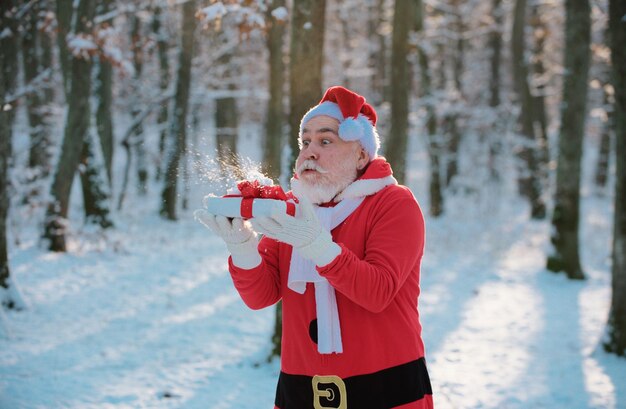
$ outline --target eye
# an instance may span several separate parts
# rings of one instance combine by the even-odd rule
[[[310,143],[310,141],[308,140],[302,140],[302,142],[301,142],[303,147],[305,147],[309,145]]]
[[[333,142],[329,139],[323,139],[321,143],[323,144],[321,145],[328,145],[332,143]]]

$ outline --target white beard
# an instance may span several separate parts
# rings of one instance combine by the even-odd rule
[[[332,200],[349,186],[356,179],[357,175],[356,164],[345,161],[339,174],[331,180],[315,183],[311,183],[302,178],[299,179],[299,187],[297,194],[303,194],[311,202],[315,204],[321,204],[330,202]]]
[[[304,194],[310,202],[316,204],[320,204],[329,202],[343,190],[346,186],[343,187],[331,185],[310,185],[306,183],[301,183],[301,194]]]

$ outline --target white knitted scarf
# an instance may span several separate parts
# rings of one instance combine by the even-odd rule
[[[340,322],[334,289],[325,278],[319,275],[313,262],[304,258],[298,253],[297,249],[293,249],[290,264],[290,269],[288,279],[288,288],[302,295],[306,289],[306,284],[310,282],[314,284],[317,319],[318,345],[318,352],[322,354],[343,353]],[[339,203],[333,207],[320,207],[314,205],[316,213],[321,225],[330,232],[348,218],[361,204],[366,196],[373,194],[387,186],[398,183],[392,175],[376,179],[358,180],[347,187],[336,199]],[[296,179],[292,179],[292,190],[298,196],[301,192],[300,182]]]
[[[334,288],[317,271],[314,262],[302,257],[297,250],[293,249],[291,258],[288,285],[290,289],[301,294],[305,292],[307,282],[314,283],[315,293],[318,334],[318,351],[323,354],[343,352],[339,317]],[[363,202],[364,198],[344,199],[337,205],[333,207],[315,207],[316,214],[323,228],[330,232],[347,218]]]

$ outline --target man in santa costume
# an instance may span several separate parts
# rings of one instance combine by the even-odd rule
[[[275,409],[340,408],[344,409],[433,408],[432,391],[425,363],[418,309],[420,266],[424,248],[424,220],[416,199],[408,188],[397,184],[388,161],[377,155],[380,143],[376,128],[377,113],[361,96],[342,87],[328,88],[319,104],[306,113],[301,122],[299,136],[300,152],[297,159],[291,194],[300,201],[297,216],[280,213],[244,220],[199,212],[198,219],[224,240],[230,252],[229,267],[236,289],[250,309],[260,309],[273,305],[282,299],[283,320],[281,371],[276,392]]]

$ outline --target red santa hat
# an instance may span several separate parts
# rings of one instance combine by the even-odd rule
[[[312,118],[317,116],[324,115],[337,119],[340,123],[338,133],[340,138],[346,141],[359,141],[364,149],[368,153],[371,160],[377,157],[377,153],[380,146],[380,139],[376,127],[377,115],[373,107],[367,103],[364,97],[341,86],[332,86],[325,93],[319,104],[312,108],[303,116],[300,126],[299,140],[301,139],[302,131],[308,121]]]

